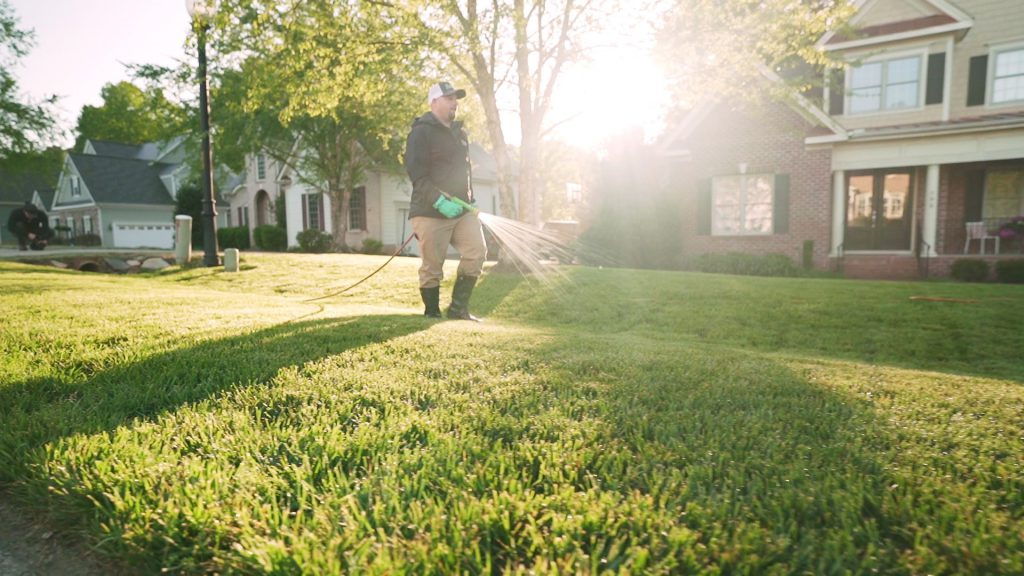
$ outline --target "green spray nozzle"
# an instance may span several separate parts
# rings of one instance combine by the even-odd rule
[[[447,199],[457,204],[467,211],[472,212],[479,212],[479,208],[455,196],[446,194],[442,192]]]

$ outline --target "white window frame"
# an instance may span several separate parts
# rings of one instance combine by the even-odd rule
[[[902,113],[924,109],[928,51],[926,46],[921,48],[913,50],[880,54],[854,63],[847,63],[844,78],[844,111],[846,115],[855,116]],[[911,106],[895,108],[885,108],[887,86],[891,86],[888,80],[888,66],[891,61],[910,59],[916,57],[918,61],[917,90],[915,104]],[[870,110],[854,111],[853,82],[853,76],[856,69],[872,64],[882,64],[880,91],[878,98],[879,108]]]
[[[83,215],[82,222],[83,234],[89,234],[94,233],[93,224],[91,215]]]
[[[307,229],[314,229],[321,230],[320,224],[320,208],[319,199],[323,193],[315,192],[305,193],[306,199],[306,211],[305,218],[307,225]]]
[[[711,178],[711,236],[768,236],[774,234],[776,175],[772,173],[754,173],[750,174],[733,174],[716,176]],[[750,204],[747,200],[747,181],[757,178],[765,178],[769,184],[771,191],[769,222],[767,230],[748,230],[745,225],[747,220],[747,211]],[[725,180],[725,179],[739,178],[739,192],[740,196],[739,207],[739,214],[740,230],[723,230],[718,218],[716,196],[717,184]]]
[[[266,180],[266,158],[264,154],[256,154],[255,164],[256,162],[256,176],[258,181]]]
[[[1018,42],[1006,43],[992,46],[989,51],[986,90],[988,104],[994,106],[1010,106],[1019,105],[1024,102],[1024,97],[1018,99],[997,101],[995,99],[995,94],[997,63],[998,56],[1005,53],[1020,52],[1024,52],[1024,41],[1016,41]],[[1024,73],[1011,76],[1009,77],[1020,77],[1024,78]]]
[[[69,179],[71,196],[74,197],[78,197],[82,195],[81,188],[81,183],[80,178],[76,175],[70,175]]]

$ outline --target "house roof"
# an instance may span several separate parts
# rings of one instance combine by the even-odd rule
[[[173,200],[159,177],[161,171],[166,168],[166,164],[128,158],[70,153],[69,158],[76,168],[93,199],[97,203],[144,204],[173,204]]]
[[[21,204],[32,199],[34,191],[51,189],[56,179],[53,175],[42,174],[15,170],[14,171],[0,168],[0,203],[12,203]]]
[[[48,209],[52,206],[56,191],[54,188],[48,188],[36,190],[40,199],[41,203]]]
[[[140,144],[130,144],[115,142],[96,140],[89,141],[96,155],[132,159],[166,162],[170,163],[181,162],[184,155],[180,148],[180,144],[184,141],[184,137],[177,137],[170,140],[157,142],[148,142]],[[165,156],[174,156],[169,159]]]
[[[849,48],[870,46],[893,41],[951,32],[964,33],[973,26],[973,20],[969,15],[945,0],[916,0],[912,2],[905,0],[857,0],[854,5],[856,13],[850,21],[848,29],[829,31],[817,42],[818,46],[826,50],[840,50]],[[902,3],[906,7],[910,7],[920,15],[914,17],[904,17],[899,20],[861,26],[857,25],[878,6],[887,3]]]
[[[142,146],[140,145],[94,140],[90,140],[93,150],[95,150],[95,155],[134,159],[138,159]]]
[[[850,140],[882,139],[896,137],[920,135],[931,135],[936,133],[959,132],[967,132],[977,130],[988,130],[1004,128],[1024,128],[1024,111],[1009,113],[998,113],[964,117],[943,121],[916,123],[863,129],[850,131],[848,135]]]
[[[826,45],[834,45],[857,39],[880,37],[905,32],[914,31],[956,23],[956,19],[946,14],[937,14],[914,19],[870,26],[859,29],[854,34],[839,32],[827,40]]]

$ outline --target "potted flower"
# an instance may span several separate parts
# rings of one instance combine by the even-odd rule
[[[999,236],[1004,239],[1010,239],[1018,237],[1024,237],[1024,216],[1017,216],[1002,225],[999,230]]]

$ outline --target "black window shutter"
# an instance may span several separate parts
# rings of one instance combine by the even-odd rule
[[[966,173],[965,182],[965,222],[973,222],[982,220],[982,209],[984,193],[984,188],[985,172],[982,170],[973,170]]]
[[[970,58],[969,67],[967,106],[976,106],[985,104],[987,77],[987,55],[983,55]]]
[[[928,58],[927,73],[926,95],[925,102],[926,105],[943,103],[944,82],[945,60],[945,53],[938,53],[936,54],[930,54]]]
[[[789,230],[789,218],[790,174],[776,174],[774,184],[773,221],[773,234],[786,234]]]
[[[711,188],[711,179],[703,179],[698,182],[697,199],[697,235],[710,235],[711,231]]]
[[[317,202],[318,218],[319,220],[318,225],[318,229],[322,231],[326,230],[325,224],[324,203],[324,193],[317,193]]]
[[[302,229],[305,230],[309,229],[309,225],[308,218],[309,214],[308,209],[308,195],[306,194],[301,195],[302,205],[301,211],[302,213]]]
[[[841,69],[831,71],[831,77],[829,85],[829,115],[842,115],[844,112],[845,88],[845,71]]]

